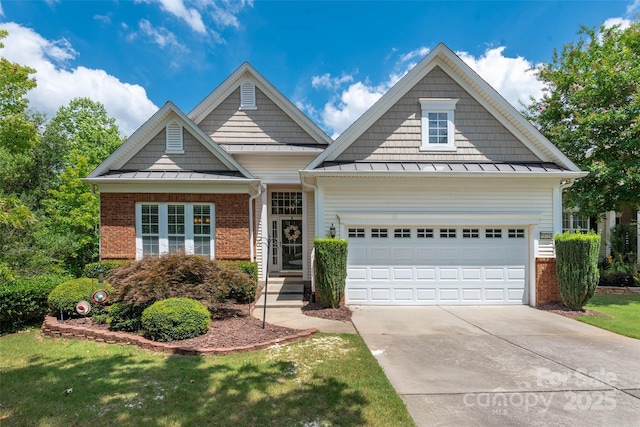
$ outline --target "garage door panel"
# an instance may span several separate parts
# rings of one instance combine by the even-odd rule
[[[528,249],[527,238],[508,238],[508,227],[485,227],[492,229],[501,229],[502,233],[500,238],[488,238],[485,234],[485,228],[479,227],[477,232],[465,235],[462,227],[448,227],[446,232],[440,233],[440,227],[433,227],[431,235],[425,236],[424,229],[420,237],[415,227],[399,236],[392,231],[398,227],[382,226],[360,227],[365,229],[365,237],[349,239],[347,291],[347,303],[356,304],[393,305],[466,304],[522,304],[527,302],[526,292]],[[372,237],[374,228],[389,229],[388,238]],[[444,233],[457,236],[444,238]]]

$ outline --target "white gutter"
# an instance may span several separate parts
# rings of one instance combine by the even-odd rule
[[[250,238],[250,261],[255,262],[254,230],[253,219],[253,201],[257,199],[262,193],[263,189],[263,184],[260,182],[258,186],[257,193],[249,198],[249,216]]]

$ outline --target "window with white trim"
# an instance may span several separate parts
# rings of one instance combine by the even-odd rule
[[[411,238],[411,229],[407,228],[398,228],[394,229],[394,238]]]
[[[388,229],[386,228],[372,228],[371,231],[371,237],[374,238],[387,238],[388,236]]]
[[[440,238],[456,238],[456,229],[454,228],[443,228],[445,229],[440,229]]]
[[[240,87],[240,99],[241,97],[240,108],[242,110],[257,110],[256,99],[256,95],[255,84],[249,80],[245,80]]]
[[[183,135],[183,128],[177,121],[173,121],[166,125],[166,146],[165,150],[167,153],[178,154],[184,154]]]
[[[467,228],[463,229],[463,238],[479,238],[479,229],[465,229]]]
[[[181,253],[205,256],[214,259],[214,205],[198,203],[136,203],[136,258],[140,259],[150,256],[157,256],[169,253]]]
[[[422,113],[421,117],[422,137],[421,150],[426,151],[455,151],[455,124],[454,113],[456,104],[459,99],[445,98],[420,98],[420,101]]]
[[[485,238],[502,238],[502,229],[486,229],[485,232]]]
[[[508,237],[511,238],[519,238],[517,239],[525,238],[525,230],[520,228],[516,229],[508,229]]]
[[[418,228],[417,231],[417,238],[433,238],[434,236],[434,232],[433,228]]]
[[[589,222],[589,217],[569,212],[563,212],[562,217],[562,222],[563,232],[570,231],[581,231],[585,232],[590,229]]]
[[[365,232],[364,228],[349,228],[348,231],[348,237],[351,238],[364,238],[365,236]]]

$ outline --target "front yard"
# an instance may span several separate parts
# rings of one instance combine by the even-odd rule
[[[608,317],[580,316],[578,320],[616,333],[638,339],[640,339],[640,294],[627,294],[623,295],[595,295],[584,308],[587,308],[608,315]]]
[[[223,426],[353,426],[357,425],[388,426],[409,426],[413,423],[402,401],[395,392],[360,336],[319,334],[292,344],[272,347],[266,350],[223,356],[170,356],[148,352],[134,347],[81,341],[43,338],[36,330],[0,337],[0,424],[4,426],[135,425],[174,426],[216,425]]]

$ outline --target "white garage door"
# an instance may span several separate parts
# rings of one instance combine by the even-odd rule
[[[395,226],[351,227],[347,228],[349,242],[348,253],[348,273],[346,291],[346,304],[391,305],[528,304],[527,279],[527,267],[528,251],[526,229],[509,227],[401,227]]]

